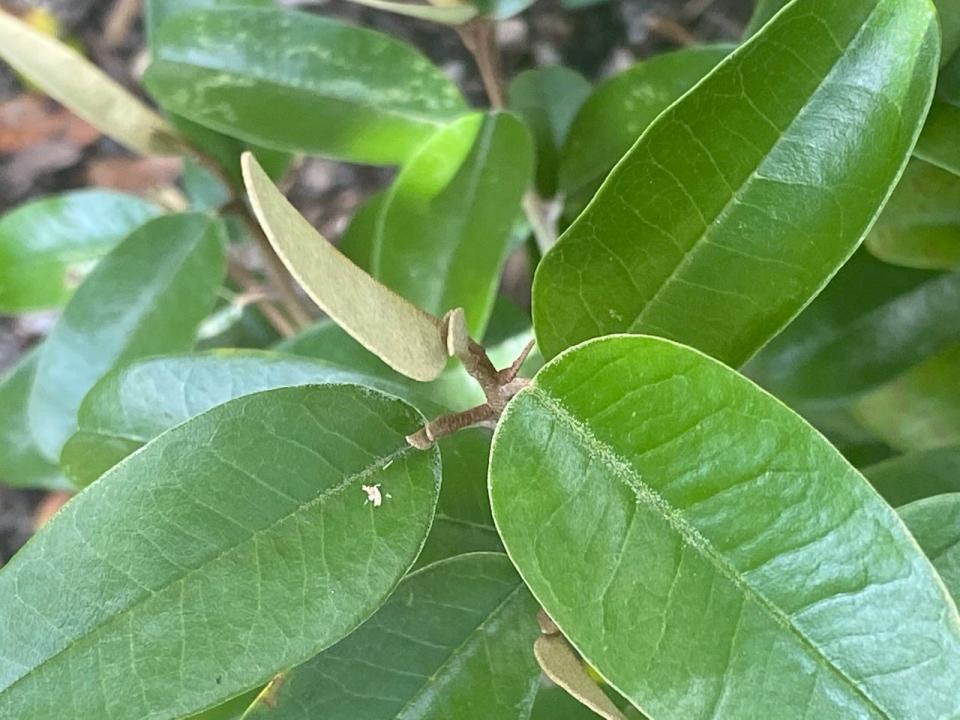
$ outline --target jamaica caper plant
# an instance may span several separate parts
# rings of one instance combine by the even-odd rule
[[[494,22],[523,9],[524,1],[420,4],[364,0],[364,4],[449,25],[473,55],[492,108],[472,110],[451,80],[412,47],[374,31],[256,0],[151,0],[146,6],[151,61],[143,83],[161,111],[152,110],[63,45],[0,13],[0,56],[52,96],[135,152],[185,157],[184,198],[175,209],[114,192],[84,190],[36,200],[0,218],[0,311],[63,308],[57,326],[0,385],[0,476],[22,486],[72,488],[78,493],[0,573],[0,717],[18,720],[220,718],[571,720],[586,717],[935,720],[960,715],[960,272],[960,5],[947,0],[803,0],[760,2],[742,45],[689,48],[647,59],[596,86],[562,66],[501,77]],[[390,186],[363,205],[337,247],[318,234],[277,188],[293,157],[301,154],[400,167]],[[274,327],[273,346],[239,351],[209,336],[245,308]],[[496,297],[504,260],[524,253],[535,268],[529,317]],[[247,244],[260,248],[262,274],[236,261]]]

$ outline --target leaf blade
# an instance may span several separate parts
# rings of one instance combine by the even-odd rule
[[[696,717],[702,713],[741,718],[792,718],[807,708],[818,717],[900,717],[957,712],[958,698],[949,687],[960,663],[960,619],[930,567],[893,512],[827,442],[781,404],[720,363],[690,349],[652,337],[619,336],[587,342],[548,364],[508,407],[495,436],[489,479],[494,516],[509,555],[546,611],[591,665],[636,705],[655,718]],[[777,675],[779,690],[774,698],[751,678]],[[905,653],[894,660],[879,650],[900,632],[897,647]],[[851,513],[865,521],[845,530]],[[581,548],[573,558],[564,548]]]
[[[608,177],[598,194],[538,267],[534,284],[533,320],[541,350],[547,358],[582,340],[617,332],[648,332],[691,344],[734,366],[743,363],[803,308],[856,249],[898,179],[915,142],[932,95],[938,49],[936,17],[926,0],[859,0],[839,6],[811,0],[796,0],[760,33],[730,55],[690,92],[657,119]],[[792,82],[769,84],[772,68]],[[715,117],[730,118],[721,128]]]

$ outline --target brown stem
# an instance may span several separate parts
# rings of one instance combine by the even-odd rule
[[[256,301],[257,305],[267,320],[282,337],[291,337],[298,332],[291,324],[287,317],[280,311],[275,303],[269,297],[268,293]],[[228,275],[246,294],[253,295],[261,291],[259,284],[242,264],[231,258],[228,270]]]

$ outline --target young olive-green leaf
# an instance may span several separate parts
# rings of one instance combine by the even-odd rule
[[[184,351],[192,347],[198,326],[212,307],[225,273],[225,251],[222,224],[200,213],[160,216],[137,229],[100,262],[74,294],[41,350],[29,405],[30,428],[44,456],[56,461],[65,442],[77,427],[77,411],[86,392],[114,366],[159,353]]]
[[[21,21],[6,11],[0,10],[0,57],[45,92],[102,132],[135,152],[147,155],[159,154],[163,155],[176,154],[178,150],[177,134],[173,127],[101,70],[72,48]]]
[[[955,599],[960,601],[960,493],[951,493],[919,500],[898,509],[899,514],[913,536],[930,559],[948,590]]]
[[[244,179],[255,213],[271,244],[287,268],[318,306],[360,343],[396,371],[416,380],[427,381],[435,379],[447,365],[448,353],[440,321],[381,284],[351,262],[315,230],[278,190],[251,154],[243,156]]]
[[[960,327],[955,319],[960,312],[960,272],[944,273],[896,267],[880,261],[862,249],[841,269],[826,288],[792,323],[745,366],[745,373],[776,395],[791,402],[835,399],[853,396],[890,379],[947,346],[960,340]]]
[[[916,158],[908,164],[906,171],[865,243],[872,253],[886,262],[912,267],[934,269],[960,269],[960,177]],[[960,144],[960,126],[957,127],[957,140]]]
[[[960,445],[951,446],[910,453],[885,460],[865,468],[863,473],[877,490],[894,507],[905,505],[914,501],[941,494],[960,492]]]
[[[245,716],[245,720],[442,720],[527,720],[540,678],[532,648],[538,632],[536,621],[537,606],[504,554],[476,553],[456,557],[425,567],[403,581],[386,604],[356,632],[308,662],[288,672],[268,703],[261,699]]]
[[[494,525],[487,494],[486,472],[489,461],[491,432],[484,428],[470,428],[438,440],[443,468],[443,481],[436,515],[425,545],[417,561],[417,566],[421,567],[449,557],[477,551],[502,551],[502,545]]]
[[[129,455],[166,430],[229,400],[273,388],[314,384],[347,383],[373,387],[411,402],[425,412],[440,413],[443,409],[419,397],[412,383],[403,384],[317,360],[260,351],[215,351],[188,355],[151,357],[119,368],[109,373],[95,385],[85,397],[78,413],[78,432],[69,439],[61,454],[60,465],[72,482],[81,487],[87,485]]]
[[[494,517],[507,551],[538,601],[580,653],[613,687],[655,720],[706,717],[746,720],[955,717],[960,711],[956,682],[960,668],[960,616],[929,563],[892,510],[828,442],[797,415],[735,371],[693,349],[648,336],[614,336],[585,343],[549,362],[507,408],[494,437],[490,471],[490,491]]]
[[[929,106],[937,67],[939,36],[935,13],[927,0],[849,0],[842,3],[795,0],[761,31],[722,62],[690,92],[658,117],[611,173],[593,200],[538,266],[533,291],[534,324],[540,349],[547,358],[585,339],[618,332],[652,333],[687,343],[733,366],[742,364],[780,330],[809,302],[858,246],[902,172]]]
[[[403,161],[442,124],[467,111],[463,100],[455,85],[415,49],[378,32],[295,11],[234,8],[181,13],[164,22],[155,35],[153,61],[145,77],[146,86],[163,107],[196,122],[237,138],[275,149],[319,154],[356,162],[391,164]]]
[[[561,65],[555,65],[524,71],[513,78],[508,88],[509,108],[523,118],[533,135],[536,151],[536,188],[541,196],[547,198],[551,197],[557,192],[561,152],[578,111],[591,93],[592,86],[581,74]]]
[[[35,374],[37,357],[35,350],[23,358],[0,379],[0,485],[54,489],[63,489],[69,487],[58,467],[44,457],[36,446],[30,432],[27,414],[27,405]]]
[[[730,53],[732,46],[705,46],[687,48],[655,56],[640,62],[602,83],[584,103],[574,120],[561,155],[560,188],[568,193],[595,188],[658,115],[692,87]]]
[[[0,634],[5,640],[0,666],[0,717],[22,720],[49,720],[54,717],[174,719],[211,707],[269,680],[276,672],[305,661],[351,632],[384,602],[418,553],[429,528],[439,488],[438,453],[415,451],[404,438],[422,423],[422,417],[403,402],[361,387],[329,385],[278,389],[230,401],[163,434],[75,497],[0,573]],[[368,502],[363,486],[381,488],[385,499],[379,508]]]
[[[520,202],[533,177],[533,150],[529,132],[515,116],[504,112],[473,114],[452,123],[432,136],[402,170],[388,192],[381,209],[372,259],[373,276],[424,310],[438,316],[459,306],[464,309],[471,336],[482,337],[491,312],[514,223],[521,211]]]
[[[960,344],[941,352],[857,400],[854,412],[864,425],[892,446],[903,451],[923,450],[960,443]]]
[[[64,304],[86,270],[134,229],[158,213],[157,207],[136,197],[105,190],[80,190],[27,203],[0,217],[0,313],[16,313],[33,310],[58,307]]]

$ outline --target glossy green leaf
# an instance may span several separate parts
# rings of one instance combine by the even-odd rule
[[[908,165],[906,171],[875,226],[866,239],[866,245],[873,254],[887,262],[910,267],[937,269],[960,269],[960,177],[933,165],[919,160],[913,160]],[[957,140],[960,144],[960,126],[957,127]]]
[[[960,106],[955,106],[939,100],[934,100],[930,111],[914,152],[915,156],[960,176],[960,144],[957,128],[960,128]]]
[[[63,489],[69,487],[58,467],[43,457],[36,446],[30,433],[27,412],[27,405],[36,370],[36,352],[31,352],[0,379],[0,484],[17,487],[33,487],[53,489]]]
[[[244,179],[254,211],[272,246],[289,271],[318,306],[360,343],[397,371],[413,379],[427,381],[434,379],[443,371],[448,359],[445,332],[439,320],[418,308],[375,280],[347,259],[319,234],[279,191],[250,153],[243,158]]]
[[[922,499],[900,508],[898,512],[913,536],[930,559],[950,593],[956,600],[960,600],[960,494],[954,493]]]
[[[941,273],[895,267],[873,258],[865,251],[859,251],[838,273],[826,288],[790,325],[744,367],[745,373],[776,395],[792,403],[850,397],[883,383],[947,346],[960,340],[960,327],[954,319],[960,312],[960,273]]]
[[[956,444],[960,444],[960,346],[954,346],[932,357],[886,384],[859,399],[855,406],[855,413],[864,425],[892,446],[903,451],[922,450]]]
[[[146,86],[162,106],[191,120],[240,139],[281,150],[310,152],[358,162],[391,164],[402,161],[440,125],[465,112],[465,104],[455,85],[416,50],[377,32],[294,11],[244,9],[198,11],[177,15],[160,26],[154,40],[154,59],[145,77]]]
[[[417,396],[415,387],[316,360],[260,351],[214,351],[206,353],[148,358],[117,369],[109,373],[93,387],[84,399],[78,413],[79,430],[64,446],[59,463],[67,475],[77,486],[85,486],[164,431],[229,400],[273,388],[313,384],[348,383],[373,387],[417,404],[422,411],[437,415],[443,409]]]
[[[144,11],[144,22],[149,41],[152,45],[152,38],[163,23],[176,15],[196,10],[230,8],[273,8],[277,6],[276,0],[146,0]]]
[[[527,720],[540,678],[531,647],[538,633],[535,604],[504,554],[480,553],[455,557],[429,566],[407,577],[377,614],[347,638],[305,664],[289,672],[268,704],[260,702],[245,716],[245,720],[417,720]]]
[[[689,48],[662,54],[643,61],[603,82],[585,102],[575,118],[562,153],[560,172],[560,187],[567,193],[594,188],[624,155],[659,114],[696,84],[732,50],[731,46],[708,46]]]
[[[935,495],[960,492],[960,445],[948,447],[938,448],[898,456],[867,467],[862,471],[872,484],[891,505],[897,507]]]
[[[423,419],[403,402],[357,386],[329,386],[276,389],[234,400],[165,433],[79,494],[0,572],[0,631],[5,643],[0,665],[0,716],[25,720],[49,720],[66,712],[70,718],[177,718],[215,705],[267,681],[275,672],[306,660],[347,635],[383,603],[417,555],[430,524],[439,488],[438,453],[414,451],[404,439]],[[378,485],[390,496],[378,508],[367,502],[362,485]]]
[[[950,57],[960,46],[960,5],[954,0],[935,0],[934,4],[938,10],[942,39],[942,61],[946,62]],[[755,33],[789,2],[789,0],[756,0],[754,12],[744,32],[745,37],[749,37]]]
[[[520,200],[531,183],[533,170],[532,143],[528,131],[514,115],[498,111],[487,115],[477,113],[463,118],[438,131],[404,167],[389,190],[381,210],[372,259],[373,276],[421,308],[437,316],[462,306],[472,337],[482,337],[491,312],[515,219],[521,213]]]
[[[734,52],[689,93],[659,116],[611,173],[591,203],[538,266],[533,291],[533,320],[540,348],[547,358],[587,338],[618,332],[652,333],[688,343],[733,366],[743,363],[780,330],[809,302],[858,246],[902,172],[929,105],[939,55],[936,16],[927,0],[850,0],[842,3],[796,0],[758,34]]]
[[[176,131],[167,122],[99,68],[69,46],[21,21],[8,12],[0,10],[0,57],[31,80],[35,85],[102,132],[134,151],[143,154],[176,154],[179,149]]]
[[[105,190],[81,190],[30,202],[0,217],[0,313],[15,313],[38,309],[59,307],[65,303],[84,272],[135,228],[158,213],[156,206],[135,197]]]
[[[555,65],[524,71],[513,78],[508,88],[509,108],[523,118],[533,135],[536,151],[536,189],[542,197],[550,198],[557,192],[561,153],[577,112],[591,93],[593,87],[582,75],[561,65]]]
[[[436,516],[425,545],[416,564],[421,567],[446,558],[477,551],[502,551],[502,545],[494,525],[487,494],[486,473],[489,460],[491,433],[484,428],[470,428],[441,439],[439,443],[443,467],[443,481]]]
[[[29,403],[30,428],[40,449],[50,460],[56,460],[64,443],[77,428],[77,411],[86,392],[112,367],[149,355],[190,349],[199,325],[211,308],[225,272],[225,253],[222,223],[199,213],[158,217],[137,229],[100,262],[74,294],[40,352],[35,381]]]
[[[494,437],[489,486],[494,517],[507,551],[538,601],[585,659],[620,692],[654,719],[705,717],[775,720],[807,716],[820,719],[952,717],[960,713],[956,682],[960,668],[960,617],[928,562],[891,509],[826,440],[780,402],[716,360],[666,340],[642,336],[617,336],[586,343],[551,361],[509,405]]]

